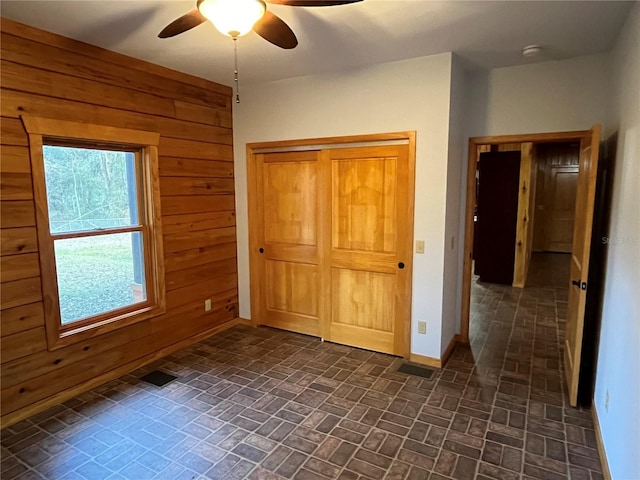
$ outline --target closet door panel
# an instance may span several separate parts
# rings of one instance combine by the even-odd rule
[[[320,335],[319,312],[318,304],[320,293],[318,234],[319,227],[318,184],[318,156],[316,152],[290,152],[257,155],[257,195],[259,203],[258,226],[261,252],[259,256],[260,308],[257,323],[311,335]]]
[[[329,187],[325,193],[326,203],[332,207],[325,212],[329,219],[323,223],[330,226],[324,233],[328,247],[323,263],[330,291],[325,330],[326,340],[392,354],[402,354],[404,329],[410,310],[406,300],[407,277],[410,273],[411,252],[406,243],[408,200],[408,148],[405,144],[380,147],[363,147],[323,151],[323,171],[329,179]]]

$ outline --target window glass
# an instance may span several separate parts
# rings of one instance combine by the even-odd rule
[[[62,146],[47,145],[43,147],[50,229],[53,234],[131,226],[140,223],[138,217],[135,162],[135,153],[129,152]]]
[[[136,232],[54,240],[56,265],[62,325],[146,301],[141,234]]]

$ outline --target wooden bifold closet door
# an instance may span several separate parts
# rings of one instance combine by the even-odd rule
[[[254,323],[321,337],[329,341],[396,355],[406,354],[410,318],[413,221],[413,159],[407,144],[256,154],[249,178],[251,218],[250,230],[252,239],[252,319]]]

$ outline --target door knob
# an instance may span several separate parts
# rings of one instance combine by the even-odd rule
[[[581,284],[580,281],[580,280],[572,280],[571,283],[573,286],[577,286],[579,289]]]
[[[399,269],[404,269],[405,265],[403,262],[399,262],[398,265]]]
[[[260,247],[259,249],[259,253],[262,253],[260,254],[264,253],[264,248]]]

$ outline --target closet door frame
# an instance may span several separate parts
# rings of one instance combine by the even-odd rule
[[[406,213],[406,251],[411,253],[406,266],[408,279],[404,295],[399,301],[406,302],[407,310],[402,337],[403,350],[402,355],[409,359],[411,347],[411,317],[413,258],[416,145],[416,131],[411,131],[347,136],[250,143],[246,146],[249,239],[251,324],[258,327],[263,314],[260,299],[263,294],[260,276],[260,243],[259,232],[252,225],[257,225],[259,215],[258,180],[257,155],[264,153],[345,148],[364,146],[380,146],[398,144],[408,144],[408,173],[407,177],[408,201]],[[323,189],[329,187],[322,184]]]

